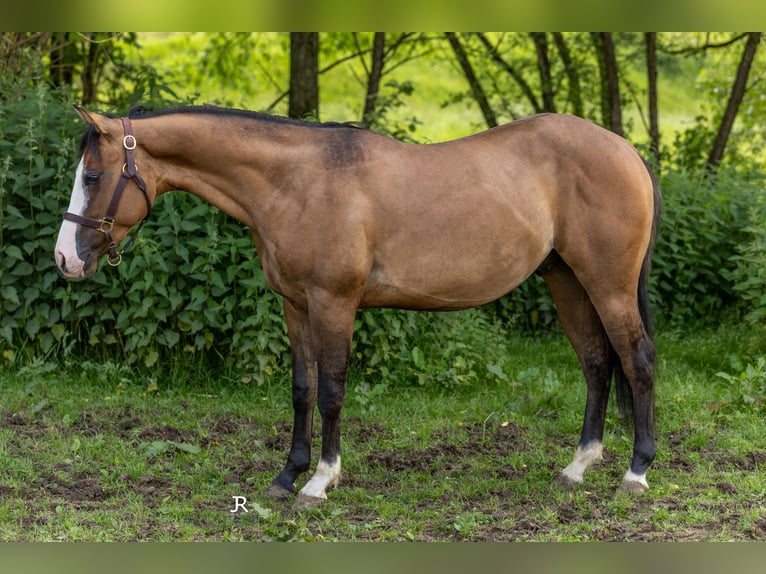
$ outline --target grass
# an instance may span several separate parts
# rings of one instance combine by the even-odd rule
[[[762,440],[766,427],[762,403],[766,372],[750,371],[749,380],[741,382],[746,365],[755,365],[766,340],[764,329],[728,326],[701,333],[664,332],[659,335],[660,374],[657,385],[658,457],[649,474],[651,491],[636,497],[615,491],[629,461],[633,433],[609,414],[604,461],[588,472],[584,486],[568,491],[554,482],[558,471],[569,462],[577,442],[585,392],[574,355],[561,335],[532,338],[512,335],[498,351],[514,357],[515,370],[504,383],[495,378],[480,388],[414,387],[377,391],[352,375],[343,424],[344,479],[322,508],[296,512],[289,502],[274,502],[262,494],[286,459],[291,417],[288,377],[283,373],[261,386],[242,384],[235,375],[182,374],[177,379],[109,363],[45,362],[2,367],[0,376],[5,398],[0,413],[0,540],[31,541],[54,540],[377,540],[706,540],[749,540],[766,538],[766,454]],[[234,496],[246,496],[248,512],[232,513]]]

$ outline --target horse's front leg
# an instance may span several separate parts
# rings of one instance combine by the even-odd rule
[[[340,416],[345,397],[346,381],[356,306],[348,301],[325,296],[315,297],[310,306],[312,332],[317,353],[318,388],[318,406],[322,421],[322,452],[315,473],[301,490],[296,501],[296,508],[312,508],[327,498],[327,490],[336,486],[340,479],[341,473],[340,438]]]
[[[285,299],[284,309],[292,355],[292,401],[294,413],[294,420],[291,447],[285,467],[267,490],[267,496],[278,499],[284,499],[293,495],[295,491],[294,484],[297,476],[309,469],[311,457],[311,440],[313,412],[317,396],[317,364],[313,346],[308,314],[299,310]]]

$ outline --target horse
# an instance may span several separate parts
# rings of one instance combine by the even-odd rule
[[[563,114],[539,114],[446,143],[408,144],[349,124],[305,122],[253,112],[204,106],[180,107],[154,111],[134,108],[127,117],[99,114],[74,106],[86,125],[68,211],[64,215],[55,247],[55,263],[66,278],[90,277],[104,254],[111,265],[119,265],[124,252],[117,247],[132,242],[158,196],[172,190],[184,190],[202,198],[249,227],[268,284],[282,299],[292,358],[292,403],[294,414],[291,444],[285,465],[266,490],[271,498],[293,500],[296,507],[311,507],[323,502],[341,477],[340,424],[356,310],[362,308],[385,307],[424,311],[451,311],[475,307],[502,297],[534,273],[541,275],[551,292],[563,329],[576,352],[588,388],[581,436],[572,461],[556,479],[573,486],[583,483],[586,470],[601,458],[608,396],[614,378],[618,402],[632,413],[634,432],[632,459],[618,489],[634,493],[648,490],[647,471],[655,457],[654,381],[655,349],[650,331],[647,292],[651,255],[662,203],[659,186],[648,164],[627,140],[585,119]],[[295,480],[311,467],[311,435],[315,405],[321,416],[321,453],[314,473],[295,496]]]

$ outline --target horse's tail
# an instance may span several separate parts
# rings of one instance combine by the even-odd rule
[[[648,283],[651,264],[651,259],[662,210],[662,199],[659,184],[650,165],[642,158],[652,181],[653,191],[653,216],[650,241],[644,257],[639,277],[637,295],[639,311],[646,332],[651,340],[653,329],[649,305]],[[625,419],[633,414],[633,400],[632,391],[623,371],[618,355],[611,344],[609,343],[610,361],[614,368],[614,378],[619,417]]]

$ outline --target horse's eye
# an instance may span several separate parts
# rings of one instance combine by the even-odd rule
[[[97,184],[100,178],[100,174],[96,173],[87,173],[85,176],[85,181],[86,185],[93,185]]]

